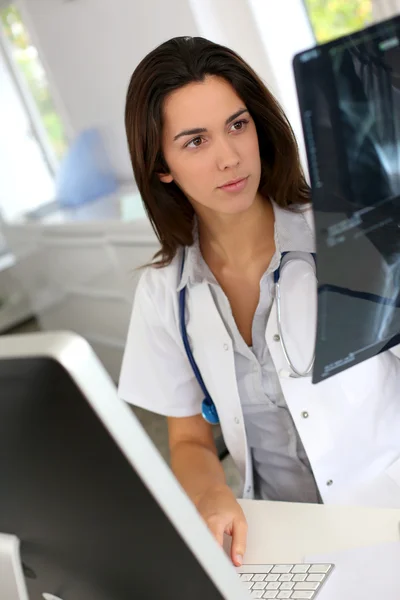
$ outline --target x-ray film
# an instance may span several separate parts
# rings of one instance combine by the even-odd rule
[[[319,382],[400,343],[400,16],[361,31],[301,53],[293,60],[311,181],[317,240],[318,318],[313,383]]]

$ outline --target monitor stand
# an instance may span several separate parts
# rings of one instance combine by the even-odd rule
[[[10,600],[29,600],[20,558],[19,545],[19,540],[15,535],[0,534],[0,598]]]

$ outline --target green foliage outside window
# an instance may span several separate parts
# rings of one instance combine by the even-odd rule
[[[322,43],[363,28],[372,22],[372,0],[304,0],[316,38],[318,43]]]

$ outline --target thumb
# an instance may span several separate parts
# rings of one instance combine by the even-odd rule
[[[245,553],[247,540],[247,531],[248,527],[244,516],[235,519],[233,523],[232,534],[231,557],[233,562],[235,566],[241,566],[243,561],[243,557]]]

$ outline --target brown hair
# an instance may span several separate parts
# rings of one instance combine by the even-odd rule
[[[184,194],[174,182],[165,184],[160,181],[158,173],[168,173],[168,166],[163,157],[161,145],[163,121],[163,103],[168,94],[192,82],[202,82],[207,75],[219,76],[229,82],[244,102],[254,120],[258,134],[261,162],[260,193],[266,197],[272,197],[277,204],[283,208],[310,201],[310,191],[301,168],[297,146],[291,126],[277,101],[254,71],[232,50],[199,37],[178,37],[165,42],[147,55],[140,63],[132,75],[127,94],[125,112],[125,124],[131,160],[137,185],[150,221],[161,244],[161,249],[156,255],[157,261],[154,266],[166,266],[171,262],[180,246],[190,246],[193,242],[193,224],[194,210]]]

